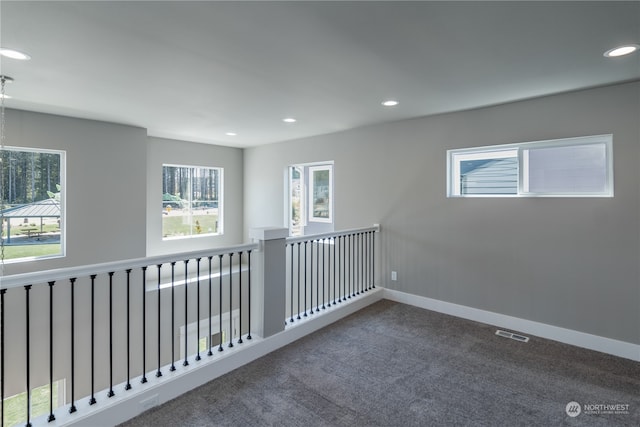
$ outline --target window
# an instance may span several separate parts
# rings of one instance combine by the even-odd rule
[[[1,155],[2,192],[1,196],[2,222],[2,234],[5,262],[21,262],[64,255],[64,197],[65,155],[64,151],[10,147],[3,147]]]
[[[288,168],[288,221],[291,236],[320,233],[333,231],[333,164],[326,162],[301,165],[293,165]]]
[[[163,165],[162,235],[165,239],[222,234],[222,196],[221,191],[223,170],[219,168],[195,167],[172,165]]]
[[[447,197],[499,196],[548,197],[613,197],[612,134],[564,139],[493,146],[469,149],[448,150],[448,184]]]
[[[55,409],[65,405],[65,380],[61,379],[53,382],[52,387],[48,384],[32,388],[30,398],[30,418],[33,419],[42,415],[49,414],[51,390],[53,391],[52,401],[54,410]],[[2,425],[11,426],[26,423],[27,417],[26,409],[27,397],[27,391],[19,394],[5,398],[4,401],[4,419]]]
[[[306,219],[305,210],[304,208],[305,204],[303,193],[304,185],[304,176],[302,167],[292,166],[289,170],[289,223],[290,234],[294,236],[301,235],[303,234],[302,229]]]
[[[309,200],[310,204],[309,211],[309,221],[330,223],[332,220],[331,170],[331,166],[327,165],[323,166],[317,166],[309,167],[309,172],[310,186],[311,190]]]

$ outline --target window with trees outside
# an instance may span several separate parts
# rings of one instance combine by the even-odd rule
[[[1,196],[0,205],[2,220],[2,262],[19,262],[64,255],[64,198],[65,152],[52,150],[11,147],[2,147],[0,170],[1,178],[0,190]]]
[[[527,197],[613,197],[613,171],[612,134],[500,145],[448,151],[448,178],[447,197],[484,197],[488,196]]]
[[[222,215],[222,168],[198,167],[174,165],[163,165],[162,216],[162,234],[164,239],[186,238],[191,237],[222,234],[223,230]]]

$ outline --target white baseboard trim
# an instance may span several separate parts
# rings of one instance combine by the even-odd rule
[[[601,352],[636,361],[640,361],[640,345],[599,336],[533,321],[438,300],[406,293],[400,291],[385,289],[383,294],[385,299],[402,303],[466,319],[496,326],[516,332],[524,333],[584,348]]]
[[[114,386],[115,396],[107,399],[107,390],[96,392],[97,404],[90,406],[86,397],[76,401],[77,413],[68,414],[69,405],[56,410],[56,420],[48,423],[45,415],[32,420],[33,427],[44,426],[50,427],[69,426],[110,426],[119,424],[140,414],[151,407],[164,403],[208,382],[280,348],[383,299],[384,288],[375,288],[353,298],[349,302],[328,307],[319,314],[315,314],[286,326],[283,331],[266,338],[255,337],[251,340],[244,339],[244,344],[235,344],[233,348],[226,348],[221,353],[214,347],[212,356],[201,353],[202,360],[195,361],[193,355],[188,358],[190,364],[186,367],[179,366],[175,372],[169,372],[170,365],[162,366],[162,377],[156,377],[153,371],[147,373],[147,384],[140,384],[141,377],[133,378],[131,382],[133,389],[124,391],[124,383]],[[181,365],[182,361],[176,361],[176,365]]]

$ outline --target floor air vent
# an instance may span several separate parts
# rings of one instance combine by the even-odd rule
[[[522,342],[527,342],[529,341],[529,337],[524,336],[505,331],[501,330],[496,330],[496,335],[507,338]]]

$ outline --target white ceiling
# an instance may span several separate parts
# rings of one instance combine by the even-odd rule
[[[7,107],[122,123],[147,128],[149,135],[243,147],[329,133],[376,123],[462,110],[640,78],[640,53],[617,59],[603,58],[603,52],[623,43],[640,43],[640,2],[396,2],[319,2],[109,1],[5,1],[0,1],[0,45],[25,51],[33,57],[29,62],[2,58],[0,72],[16,80],[6,87]],[[401,101],[397,107],[385,108],[380,103],[389,97]],[[299,121],[288,125],[280,120],[290,115]],[[234,137],[224,135],[230,130],[239,134]]]

